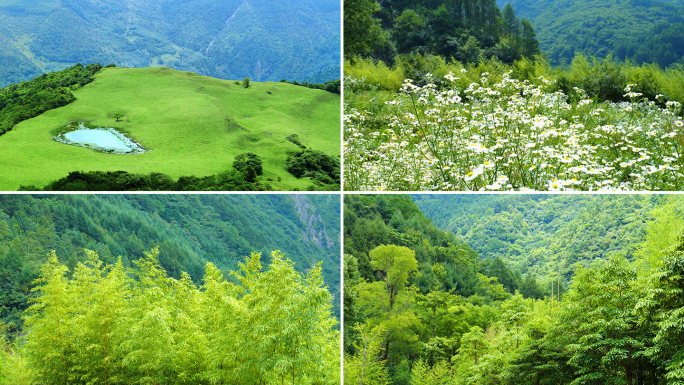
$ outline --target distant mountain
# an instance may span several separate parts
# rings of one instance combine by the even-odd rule
[[[438,195],[412,195],[413,199],[420,210],[436,227],[455,234],[484,258],[501,257],[512,269],[534,274],[538,279],[545,279],[560,271],[568,283],[578,263],[589,266],[612,255],[621,255],[631,260],[641,256],[641,247],[650,226],[664,215],[674,215],[670,226],[678,228],[684,211],[684,201],[681,196],[667,195],[611,195],[584,194],[580,195],[560,194],[556,195],[460,194]],[[664,239],[666,234],[658,234]]]
[[[164,66],[225,79],[239,79],[249,77],[257,81],[277,81],[281,79],[314,82],[322,82],[339,78],[340,64],[340,2],[335,0],[99,0],[0,0],[0,86],[30,79],[44,72],[62,69],[80,62],[84,64],[96,62],[131,67]]]
[[[569,63],[577,51],[589,56],[603,58],[610,54],[619,59],[629,59],[638,63],[658,63],[662,68],[678,63],[684,65],[684,4],[681,0],[511,0],[517,16],[529,19],[535,29],[541,50],[547,54],[552,64],[562,64]],[[508,0],[497,0],[498,5],[503,6]]]

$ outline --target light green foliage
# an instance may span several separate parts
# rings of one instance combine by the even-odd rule
[[[682,217],[682,207],[674,203],[670,203],[657,208],[650,213],[652,221],[646,230],[647,232],[644,242],[641,244],[638,252],[646,268],[654,269],[662,266],[664,256],[668,253],[668,248],[675,244],[684,227],[684,220]]]
[[[323,283],[320,263],[303,275],[296,272],[292,262],[277,251],[272,252],[270,268],[262,271],[259,254],[255,253],[240,266],[241,271],[234,274],[239,284],[227,282],[212,263],[207,264],[203,287],[198,290],[186,273],[178,279],[169,277],[158,261],[159,249],[155,249],[136,262],[136,269],[125,269],[120,261],[114,265],[104,265],[94,252],[88,252],[88,260],[78,265],[71,280],[66,277],[67,268],[59,263],[54,252],[41,270],[40,293],[28,312],[23,352],[35,374],[34,381],[49,384],[175,384],[266,383],[318,385],[334,385],[340,383],[340,334],[333,329],[337,321],[331,316],[331,296]],[[21,362],[18,356],[13,365],[15,370]],[[5,360],[3,344],[0,359]]]
[[[77,101],[20,123],[15,129],[3,135],[0,148],[0,168],[6,171],[0,181],[0,190],[16,190],[23,185],[44,186],[75,171],[124,171],[141,174],[160,172],[175,180],[182,176],[201,177],[220,174],[230,169],[233,159],[247,149],[263,158],[264,180],[270,180],[271,188],[284,190],[305,189],[311,184],[310,178],[297,179],[286,170],[287,152],[299,150],[298,146],[284,139],[294,133],[311,148],[336,157],[340,150],[340,95],[279,82],[250,82],[250,92],[244,92],[232,82],[164,68],[105,68],[95,76],[95,81],[73,92]],[[122,156],[64,144],[52,140],[48,131],[62,127],[69,122],[86,120],[91,127],[109,127],[113,124],[152,152]],[[113,110],[126,110],[130,119],[115,123],[106,114]],[[51,166],[47,168],[34,157],[37,153],[43,161],[49,159]],[[246,130],[236,129],[235,122]]]
[[[54,196],[4,195],[0,199],[0,275],[4,282],[0,287],[0,316],[8,327],[10,338],[22,333],[22,314],[36,293],[30,292],[49,251],[54,248],[60,262],[68,266],[67,277],[72,277],[79,263],[89,260],[83,249],[97,250],[99,259],[113,266],[117,261],[116,256],[121,256],[124,267],[129,267],[147,251],[159,245],[158,261],[170,277],[180,279],[182,272],[187,272],[195,284],[201,283],[206,263],[210,261],[223,271],[238,270],[238,262],[252,251],[259,250],[265,254],[279,248],[294,261],[298,271],[302,272],[313,263],[323,260],[322,273],[333,297],[340,298],[339,244],[339,201],[332,195],[194,195],[58,195]],[[333,309],[336,316],[342,314],[337,304]]]
[[[580,269],[577,273],[573,287],[566,296],[560,317],[570,320],[568,330],[575,329],[572,334],[574,342],[567,346],[572,356],[569,362],[576,370],[577,377],[574,382],[578,384],[588,381],[617,382],[620,377],[628,382],[649,364],[644,358],[644,352],[650,343],[647,331],[642,329],[649,324],[642,325],[633,309],[641,294],[634,289],[637,276],[635,270],[629,266],[627,261],[619,257],[610,257],[603,267],[597,270]]]
[[[70,382],[70,369],[73,364],[74,342],[71,338],[70,332],[75,330],[75,319],[69,316],[78,304],[69,286],[65,275],[67,268],[59,263],[53,251],[46,263],[41,268],[41,275],[40,282],[44,285],[34,290],[40,290],[40,295],[28,310],[25,325],[26,330],[32,330],[31,337],[26,343],[26,352],[28,361],[35,367],[38,380],[46,383],[59,384],[66,384]]]
[[[381,245],[372,250],[369,254],[372,266],[375,270],[379,271],[385,283],[387,293],[389,297],[389,306],[388,313],[391,312],[394,301],[394,297],[400,293],[403,292],[410,276],[415,273],[417,266],[417,262],[415,258],[415,252],[405,247],[392,245]]]
[[[344,385],[387,385],[387,375],[384,361],[381,360],[383,347],[383,337],[385,330],[380,326],[371,327],[368,323],[362,325],[359,324],[352,327],[356,332],[359,337],[355,343],[355,349],[357,354],[353,355],[349,354],[345,354],[345,362]]]
[[[647,352],[648,356],[661,360],[665,367],[667,384],[679,385],[684,384],[684,269],[684,237],[680,235],[677,242],[669,249],[664,258],[661,265],[653,276],[655,283],[655,289],[650,292],[651,297],[644,305],[644,309],[647,313],[659,312],[656,318],[657,332],[653,340],[654,344]]]
[[[5,333],[6,333],[6,328],[4,323],[0,322],[0,383],[5,383],[5,381],[9,379],[8,373],[9,363],[12,351],[10,349],[10,345],[7,340]]]
[[[411,385],[446,385],[451,383],[451,375],[449,365],[446,361],[439,361],[438,363],[431,367],[422,359],[415,363],[411,373]]]
[[[365,341],[378,340],[372,355],[383,368],[383,381],[390,384],[556,385],[561,384],[682,384],[684,380],[683,296],[684,282],[683,243],[681,235],[662,252],[662,247],[647,249],[644,244],[657,244],[654,232],[677,232],[682,205],[679,197],[670,195],[574,196],[448,196],[413,196],[416,206],[436,216],[433,223],[474,239],[485,250],[492,238],[502,242],[499,248],[486,251],[491,255],[502,255],[502,262],[519,255],[526,262],[527,276],[535,277],[535,271],[546,271],[556,284],[553,299],[548,291],[525,297],[519,291],[509,294],[496,279],[483,274],[492,271],[505,272],[501,264],[464,258],[457,264],[461,270],[476,262],[474,291],[458,296],[452,294],[470,281],[452,271],[456,253],[442,252],[448,242],[441,240],[436,248],[430,244],[439,238],[438,230],[420,224],[420,219],[396,197],[384,195],[345,198],[345,235],[357,255],[375,242],[382,244],[369,250],[369,264],[373,271],[362,279],[354,272],[350,290],[354,293],[355,333],[349,334],[355,349],[345,349],[345,362],[351,374],[345,385],[359,384]],[[430,282],[409,274],[403,290],[396,295],[395,306],[390,309],[387,278],[391,269],[386,239],[402,240],[415,252],[416,270],[431,277]],[[649,258],[646,253],[658,253],[659,266],[643,270],[635,257]],[[360,230],[370,223],[370,217],[377,228],[372,234]],[[468,246],[453,239],[455,249],[469,250]],[[446,288],[452,278],[460,283],[456,289]],[[513,274],[518,286],[523,279],[520,274]],[[533,281],[529,279],[526,288],[534,292]],[[506,254],[507,249],[519,247],[516,253]],[[562,281],[558,292],[559,272]]]

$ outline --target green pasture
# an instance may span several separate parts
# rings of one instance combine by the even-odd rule
[[[162,172],[175,179],[185,175],[206,176],[230,169],[235,156],[249,151],[262,156],[264,174],[259,179],[269,182],[275,190],[304,189],[312,183],[309,178],[298,180],[285,170],[287,151],[298,151],[299,147],[284,138],[295,133],[305,146],[338,157],[340,153],[340,95],[285,83],[265,82],[250,82],[250,87],[246,89],[232,81],[217,79],[157,66],[153,68],[106,68],[95,76],[95,81],[73,92],[78,101],[20,123],[11,131],[0,137],[0,190],[16,190],[22,185],[43,186],[74,171],[110,171],[123,170],[132,173]],[[52,132],[72,121],[88,121],[90,126],[114,127],[126,133],[150,151],[145,153],[128,155],[109,154],[53,141]],[[116,122],[113,117],[116,112],[127,115],[122,122]]]

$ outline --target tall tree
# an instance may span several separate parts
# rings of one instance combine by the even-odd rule
[[[511,37],[518,37],[518,29],[519,21],[515,14],[514,8],[510,2],[507,2],[503,9],[503,31],[506,36]]]
[[[380,6],[376,0],[349,0],[344,2],[344,58],[349,59],[357,56],[362,57],[368,56],[374,49],[380,47],[386,42],[388,35],[382,30],[379,19],[374,19],[373,14],[380,10]]]
[[[521,21],[521,32],[520,36],[522,48],[522,55],[528,57],[532,57],[540,52],[538,48],[539,44],[536,38],[536,34],[533,27],[527,19],[523,18]]]

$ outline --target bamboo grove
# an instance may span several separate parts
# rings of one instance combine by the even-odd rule
[[[340,384],[339,333],[334,327],[337,321],[331,315],[331,296],[322,280],[320,262],[303,275],[295,271],[293,262],[277,251],[272,252],[270,268],[262,270],[259,254],[252,253],[227,280],[212,263],[207,263],[202,284],[198,289],[186,273],[177,279],[168,276],[157,260],[158,250],[154,249],[127,269],[120,261],[109,265],[99,260],[96,252],[87,252],[88,260],[78,265],[70,278],[68,267],[59,263],[54,251],[41,269],[37,297],[25,314],[25,335],[12,344],[0,340],[0,383],[17,383],[16,373],[22,373],[27,382],[45,384],[302,384]]]

